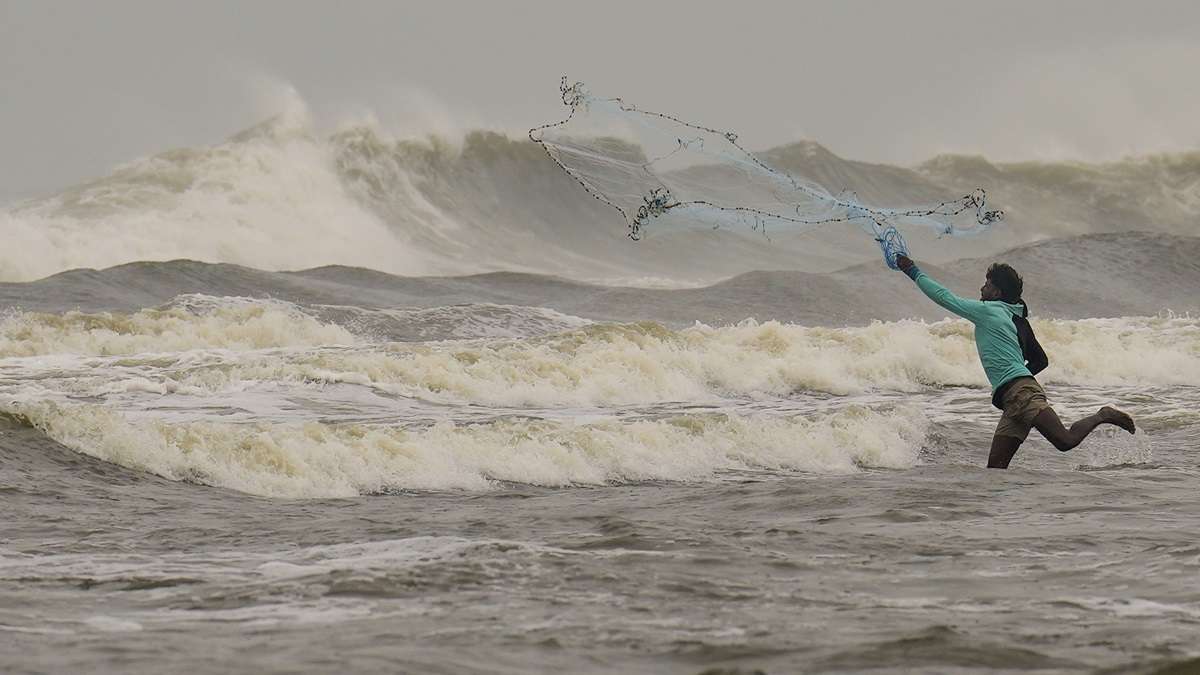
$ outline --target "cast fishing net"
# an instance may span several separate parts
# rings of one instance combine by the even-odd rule
[[[901,229],[927,226],[942,235],[958,236],[979,233],[1003,217],[1001,211],[987,210],[984,190],[934,204],[887,209],[862,203],[849,189],[834,194],[821,185],[769,166],[739,144],[737,135],[691,123],[669,115],[642,110],[618,98],[604,99],[589,94],[581,82],[569,85],[564,77],[559,90],[571,113],[564,120],[531,129],[529,134],[565,172],[597,199],[617,210],[625,218],[631,239],[640,239],[648,233],[700,227],[721,228],[770,236],[771,232],[795,232],[835,223],[852,223],[876,239],[889,266],[896,268],[896,255],[908,253]]]

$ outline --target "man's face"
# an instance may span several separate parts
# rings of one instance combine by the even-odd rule
[[[999,288],[992,282],[990,278],[987,278],[980,290],[981,300],[986,301],[997,300],[1001,299],[1002,294]]]

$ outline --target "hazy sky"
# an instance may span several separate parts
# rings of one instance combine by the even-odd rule
[[[557,90],[560,75],[585,81],[593,92],[736,132],[751,149],[803,138],[815,139],[848,158],[911,164],[943,151],[982,153],[999,160],[1069,158],[1097,161],[1136,153],[1200,148],[1200,2],[964,2],[672,2],[597,0],[590,2],[248,2],[0,2],[0,197],[44,192],[104,172],[114,164],[172,147],[216,142],[286,106],[293,88],[324,129],[372,114],[383,127],[397,134],[450,133],[477,126],[518,132],[564,115]]]

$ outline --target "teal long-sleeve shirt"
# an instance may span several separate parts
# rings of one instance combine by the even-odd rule
[[[937,304],[956,315],[966,319],[974,324],[974,335],[978,353],[993,392],[1016,377],[1032,376],[1026,365],[1013,317],[1023,315],[1023,306],[1000,301],[985,301],[968,299],[957,296],[913,265],[908,273],[924,293]]]

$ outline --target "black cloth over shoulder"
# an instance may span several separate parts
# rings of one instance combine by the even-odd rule
[[[1012,319],[1015,325],[1025,364],[1031,374],[1035,375],[1045,369],[1048,365],[1048,357],[1039,343],[1027,318],[1029,313],[1028,305],[1024,301],[1020,300],[1023,310],[1021,317],[1014,315]],[[999,409],[1003,409],[1002,403],[1003,397],[1009,386],[1019,378],[1015,378],[997,388],[992,398],[993,406]]]

